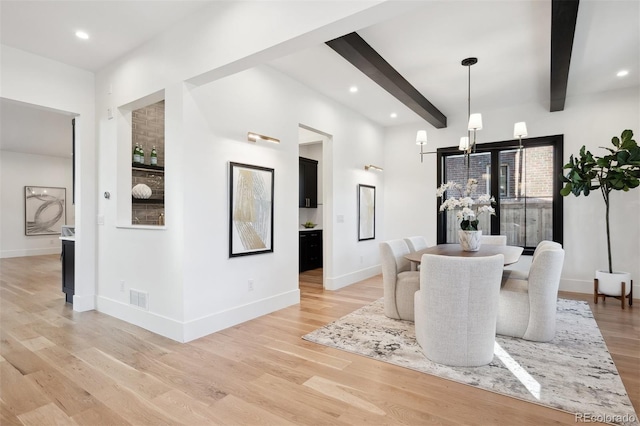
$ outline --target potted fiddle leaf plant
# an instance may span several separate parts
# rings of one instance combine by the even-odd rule
[[[634,139],[632,130],[624,130],[619,138],[614,136],[611,141],[613,147],[601,147],[609,153],[600,157],[594,155],[583,146],[577,156],[571,155],[568,163],[563,166],[567,173],[563,176],[564,186],[560,192],[563,197],[573,193],[576,197],[581,194],[588,196],[593,190],[599,190],[604,200],[608,259],[608,271],[597,270],[594,291],[594,297],[596,304],[599,293],[622,298],[623,308],[625,295],[629,297],[629,304],[632,305],[632,289],[630,273],[625,272],[614,272],[612,263],[610,221],[609,217],[611,204],[610,194],[614,191],[627,191],[640,186],[640,148]],[[625,283],[627,288],[623,288],[621,283]]]

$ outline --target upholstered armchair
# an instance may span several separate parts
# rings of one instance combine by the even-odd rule
[[[483,235],[479,238],[481,238],[481,245],[499,245],[506,246],[507,244],[507,236],[505,235]]]
[[[513,278],[505,275],[500,292],[497,325],[497,333],[503,335],[535,341],[547,342],[555,337],[556,323],[557,296],[565,251],[554,244],[546,244],[537,248],[528,275],[525,279]]]
[[[420,290],[415,293],[415,328],[416,338],[426,357],[435,362],[453,366],[478,366],[488,364],[493,358],[496,329],[496,319],[498,312],[498,301],[504,258],[502,254],[485,257],[466,257],[444,256],[426,254],[422,256],[420,278]]]
[[[427,243],[425,238],[421,236],[415,236],[411,237],[404,238],[405,243],[406,242],[410,252],[414,252],[419,251],[425,249],[429,247]],[[412,261],[410,266],[412,271],[419,270],[421,266],[414,263]]]
[[[518,263],[512,265],[506,266],[503,275],[503,281],[509,279],[519,279],[524,280],[528,279],[529,274],[529,270],[518,269]],[[537,245],[532,257],[532,262],[537,256],[544,248],[562,248],[562,245],[556,242],[547,240],[543,240]]]
[[[387,317],[398,319],[414,321],[414,293],[418,290],[420,277],[419,272],[410,270],[410,262],[404,256],[409,253],[409,249],[405,241],[401,239],[398,239],[380,243],[380,251],[382,267],[384,298],[384,312]]]
[[[425,238],[422,236],[414,236],[405,238],[404,239],[408,246],[410,251],[413,252],[419,251],[425,249],[429,247],[427,243]]]

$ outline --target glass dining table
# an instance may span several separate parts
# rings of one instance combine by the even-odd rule
[[[423,254],[431,254],[448,256],[471,257],[479,257],[492,256],[498,254],[504,254],[504,266],[509,265],[517,262],[523,251],[523,247],[486,244],[482,245],[478,251],[464,251],[459,244],[440,244],[407,254],[404,257],[411,262],[413,266],[419,265]]]

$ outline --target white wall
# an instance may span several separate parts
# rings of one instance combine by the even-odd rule
[[[76,255],[74,310],[81,311],[92,310],[95,306],[96,262],[96,240],[95,236],[96,216],[95,202],[96,196],[96,170],[94,110],[95,106],[94,87],[94,77],[92,73],[0,44],[0,84],[0,97],[41,106],[76,115],[76,154],[74,159],[76,167]]]
[[[0,258],[60,253],[61,249],[61,242],[58,235],[48,235],[26,236],[24,227],[25,215],[24,186],[37,186],[60,187],[66,188],[66,224],[71,225],[75,223],[74,208],[72,202],[72,160],[67,158],[37,155],[7,151],[0,151],[0,233],[2,237],[0,241]]]
[[[99,308],[179,340],[190,340],[298,302],[298,123],[304,123],[332,134],[333,158],[349,158],[344,170],[333,170],[342,176],[329,191],[334,205],[345,206],[337,213],[344,216],[344,223],[325,223],[325,232],[332,233],[326,266],[327,287],[337,288],[379,273],[377,241],[357,242],[356,189],[359,182],[378,186],[378,216],[382,217],[383,190],[378,174],[363,171],[364,160],[357,160],[357,153],[367,149],[374,163],[381,163],[383,130],[343,107],[319,96],[305,87],[268,67],[258,67],[192,90],[185,96],[182,113],[183,141],[179,150],[184,156],[180,165],[170,155],[168,145],[166,177],[168,208],[174,203],[181,205],[180,212],[167,211],[167,229],[113,228],[117,213],[112,200],[104,201],[105,227],[100,227],[100,240],[106,247],[112,244],[122,246],[99,259],[101,272]],[[229,197],[229,161],[258,165],[275,169],[274,253],[232,258],[228,255]],[[125,309],[129,288],[149,292],[149,313],[133,308]],[[246,134],[249,130],[280,138],[280,144],[246,142]],[[171,303],[182,295],[184,305]],[[119,290],[121,280],[125,281],[125,293]],[[254,291],[248,289],[248,280],[253,280]],[[112,176],[105,188],[116,184]],[[383,227],[378,221],[378,236]],[[167,108],[172,104],[167,96]]]
[[[319,3],[216,3],[116,62],[98,74],[96,85],[99,169],[98,194],[109,191],[112,199],[98,198],[98,215],[105,223],[98,226],[98,309],[179,341],[189,340],[297,302],[298,217],[297,202],[298,124],[304,124],[333,135],[336,139],[322,153],[333,175],[325,180],[332,195],[329,216],[343,215],[343,222],[336,224],[336,240],[324,238],[333,254],[325,263],[330,289],[346,285],[379,272],[376,241],[358,243],[355,214],[357,183],[376,183],[378,178],[361,170],[365,162],[357,159],[357,152],[372,152],[370,163],[380,162],[383,137],[381,129],[340,106],[319,98],[298,84],[267,69],[251,70],[252,79],[237,73],[275,57],[310,46],[389,17],[415,5],[372,2],[344,2],[327,8]],[[123,182],[127,175],[131,148],[118,133],[125,117],[118,108],[162,90],[165,96],[166,198],[166,226],[148,230],[125,224],[117,209],[130,198],[130,191]],[[254,163],[276,168],[275,253],[228,259],[227,161]],[[273,149],[246,143],[247,130],[275,136],[286,142]],[[149,310],[129,306],[128,295],[131,288],[149,293]],[[264,28],[267,17],[278,23],[268,32],[246,28]],[[379,185],[379,219],[382,215],[382,189]],[[247,280],[253,278],[255,290],[249,294]],[[117,112],[113,120],[107,118],[108,107]],[[227,49],[231,38],[235,49]]]
[[[543,105],[520,105],[492,111],[483,111],[484,129],[478,133],[478,143],[508,140],[512,139],[513,123],[526,120],[530,138],[564,133],[564,163],[584,145],[594,153],[604,154],[598,147],[610,145],[611,137],[618,135],[625,129],[633,129],[636,141],[640,136],[640,94],[638,88],[568,98],[564,111],[552,113]],[[385,191],[387,200],[394,200],[385,204],[385,222],[386,238],[399,238],[411,234],[424,235],[432,242],[436,242],[436,155],[425,156],[425,163],[420,163],[415,137],[418,125],[388,129],[385,150]],[[604,216],[604,204],[600,194],[596,192],[588,197],[564,197],[564,245],[566,253],[561,285],[562,290],[592,293],[594,269],[607,268],[606,238]],[[634,292],[638,293],[640,281],[640,215],[634,213],[640,210],[640,188],[627,193],[613,193],[611,199],[611,218],[614,269],[631,272],[635,285]],[[428,150],[456,145],[465,128],[465,110],[462,104],[460,113],[448,116],[449,128],[438,130],[428,127],[429,142]]]

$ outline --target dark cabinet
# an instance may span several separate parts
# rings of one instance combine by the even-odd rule
[[[299,207],[305,208],[317,208],[318,182],[317,171],[318,161],[301,157],[299,157]]]
[[[75,241],[66,240],[62,240],[62,253],[61,257],[62,265],[62,290],[65,294],[65,299],[67,303],[73,303],[74,287],[75,276],[74,272],[75,262]]]
[[[314,231],[299,231],[299,272],[322,267],[322,230],[316,230]]]

